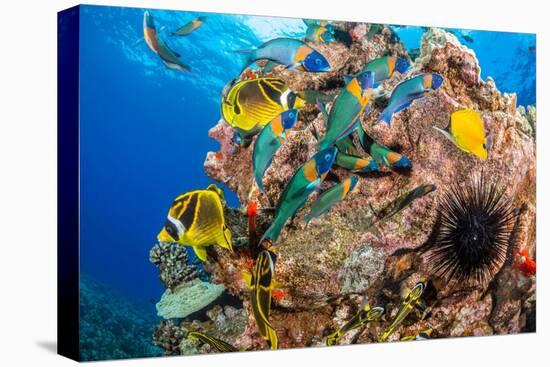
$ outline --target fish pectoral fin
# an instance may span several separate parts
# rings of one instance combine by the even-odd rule
[[[292,64],[288,66],[287,65],[287,69],[292,70],[294,70],[302,66],[303,64],[303,62],[299,62]]]
[[[205,262],[207,259],[207,254],[206,249],[205,247],[193,246],[193,249],[197,257],[203,262]]]
[[[231,231],[224,225],[221,230],[221,233],[217,240],[217,245],[230,251],[230,252],[234,252],[233,251],[231,236]]]
[[[432,126],[433,129],[441,133],[442,134],[450,141],[454,144],[456,145],[456,141],[455,140],[448,131],[445,130],[437,127],[436,126]]]
[[[314,190],[319,187],[321,183],[321,179],[319,178],[316,179],[312,181],[307,185],[307,189],[310,190]]]

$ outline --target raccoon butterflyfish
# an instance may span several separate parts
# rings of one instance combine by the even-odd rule
[[[233,251],[230,230],[226,227],[222,201],[224,200],[223,191],[211,183],[206,190],[198,190],[185,193],[176,198],[169,210],[166,223],[158,235],[158,240],[162,242],[175,242],[181,245],[192,246],[199,260],[206,261],[207,257],[206,248],[212,245],[217,245],[228,250]]]
[[[408,292],[403,301],[401,306],[392,322],[384,334],[380,337],[379,341],[382,342],[386,341],[393,332],[399,325],[409,314],[416,306],[420,299],[427,285],[427,281],[424,279],[422,279]]]
[[[365,72],[356,78],[351,79],[342,90],[334,102],[328,115],[328,119],[325,123],[327,127],[325,135],[319,144],[320,149],[324,149],[333,145],[339,140],[344,138],[354,131],[358,124],[359,120],[371,98],[373,82],[373,73],[369,72]]]
[[[277,206],[275,218],[270,226],[262,236],[260,243],[266,240],[274,243],[278,238],[281,231],[288,219],[295,215],[298,210],[303,207],[309,197],[316,189],[320,188],[321,184],[332,166],[337,153],[336,147],[331,147],[318,152],[297,170],[286,186],[279,199]]]
[[[257,78],[238,82],[228,87],[223,97],[221,106],[223,119],[231,126],[237,134],[244,138],[250,137],[256,134],[268,123],[283,112],[289,109],[299,109],[304,106],[304,102],[296,93],[291,90],[283,80],[274,78]]]
[[[199,16],[199,17],[192,20],[181,27],[171,34],[173,35],[182,36],[186,36],[188,35],[203,25],[207,18],[206,16]]]
[[[196,341],[202,344],[208,344],[220,352],[235,352],[239,350],[228,343],[224,341],[205,334],[197,331],[189,331],[186,336],[187,339]]]
[[[296,122],[298,114],[298,110],[294,109],[290,109],[281,113],[268,123],[262,130],[256,139],[253,152],[253,170],[255,179],[258,186],[263,193],[264,190],[262,180],[264,173],[271,164],[273,156],[286,139],[286,131],[294,126]]]
[[[271,349],[278,349],[278,338],[275,330],[269,321],[269,315],[271,307],[272,293],[277,285],[274,280],[275,254],[268,250],[263,250],[258,256],[254,264],[251,274],[243,273],[250,291],[250,300],[258,330]]]
[[[358,177],[352,176],[345,179],[339,183],[334,185],[322,193],[313,203],[309,213],[304,218],[305,222],[308,223],[314,218],[318,217],[330,210],[335,204],[344,200],[347,196],[355,187],[358,181]]]
[[[374,75],[374,87],[377,87],[380,83],[386,79],[391,77],[396,71],[402,74],[406,72],[410,65],[408,61],[405,58],[393,56],[385,56],[371,61],[364,67],[361,73],[368,71],[372,72]]]
[[[361,124],[358,129],[358,135],[359,141],[363,149],[380,165],[396,168],[412,168],[412,163],[408,157],[393,151],[386,147],[377,143],[365,132],[365,131]]]
[[[375,226],[375,224],[382,222],[392,217],[410,205],[413,201],[422,197],[436,190],[436,186],[432,184],[423,184],[401,196],[391,202],[377,213],[375,213],[376,219],[374,220],[368,225],[367,230],[373,231],[377,233]]]
[[[487,160],[487,144],[484,127],[484,123],[479,113],[471,109],[465,109],[456,111],[451,114],[449,126],[445,130],[434,126],[433,128],[441,133],[461,150],[479,157],[483,160]]]
[[[434,73],[423,73],[415,76],[400,83],[393,89],[387,106],[379,117],[379,121],[384,121],[388,126],[391,126],[391,119],[393,115],[405,109],[411,105],[414,100],[421,98],[429,91],[438,89],[443,84],[443,78],[441,75]]]
[[[347,332],[357,328],[368,323],[369,322],[374,321],[380,318],[384,312],[384,308],[379,306],[372,308],[368,303],[355,315],[345,324],[333,333],[327,336],[326,343],[329,346],[333,345]]]
[[[401,338],[400,337],[400,341],[411,341],[416,340],[416,341],[429,339],[432,333],[433,333],[433,329],[432,328],[428,328],[415,335],[406,336]]]
[[[311,25],[307,27],[305,39],[308,41],[319,43],[324,42],[332,42],[335,40],[333,32],[331,27],[319,26],[321,25]]]
[[[145,40],[150,49],[157,54],[166,67],[173,70],[186,71],[190,71],[190,67],[178,58],[182,55],[180,55],[169,47],[164,40],[158,38],[153,17],[147,10],[144,14],[143,27]]]
[[[296,39],[286,38],[276,38],[265,43],[254,50],[241,50],[235,51],[245,57],[245,61],[242,71],[249,65],[259,60],[269,60],[285,66],[289,69],[294,69],[309,72],[325,72],[330,71],[330,64],[324,56],[304,42]]]

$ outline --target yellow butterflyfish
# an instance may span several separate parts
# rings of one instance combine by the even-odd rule
[[[206,248],[212,245],[217,245],[228,250],[232,251],[231,231],[226,227],[222,203],[223,197],[223,191],[214,185],[210,185],[206,190],[197,190],[185,193],[176,198],[169,211],[165,225],[157,236],[158,240],[162,242],[174,242],[179,244],[193,247],[196,255],[202,261],[206,261],[207,257]]]
[[[451,115],[450,124],[446,130],[438,128],[434,126],[434,129],[440,132],[452,142],[460,149],[465,152],[475,155],[484,160],[486,160],[488,155],[488,150],[485,133],[483,120],[477,111],[470,109],[464,109],[453,112]]]

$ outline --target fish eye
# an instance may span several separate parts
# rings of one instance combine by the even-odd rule
[[[166,226],[165,228],[168,234],[173,235],[174,233],[173,228],[170,226]]]
[[[482,146],[483,146],[483,149],[486,149],[486,145],[484,142]]]
[[[325,159],[327,162],[330,161],[331,155],[330,154],[326,154],[325,157]]]
[[[319,65],[321,64],[321,61],[318,57],[315,61],[316,64]]]
[[[289,112],[288,116],[291,118],[294,118],[294,114],[295,116],[294,112]]]

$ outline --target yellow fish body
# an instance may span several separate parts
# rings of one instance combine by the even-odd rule
[[[259,332],[267,343],[271,349],[278,349],[278,338],[275,330],[269,321],[269,315],[271,307],[272,291],[275,285],[273,279],[274,269],[273,254],[265,249],[258,256],[254,265],[251,276],[247,281],[250,291],[250,296],[253,312]]]
[[[214,185],[210,185],[206,190],[197,190],[185,193],[176,198],[169,211],[165,225],[157,236],[158,240],[162,242],[175,242],[179,244],[193,247],[197,256],[201,261],[205,261],[207,257],[206,250],[206,246],[216,245],[232,251],[231,232],[226,226],[222,203],[223,197],[223,191]]]
[[[222,115],[225,121],[239,133],[244,136],[248,136],[253,135],[260,131],[266,124],[286,110],[294,108],[303,108],[304,102],[296,93],[291,90],[283,80],[272,78],[257,78],[248,80],[241,81],[231,86],[223,98],[222,103]]]
[[[452,112],[450,120],[450,124],[447,130],[445,130],[433,127],[440,132],[451,141],[460,149],[465,152],[475,155],[484,160],[486,160],[488,155],[486,139],[483,120],[478,112],[471,109],[465,109]]]

